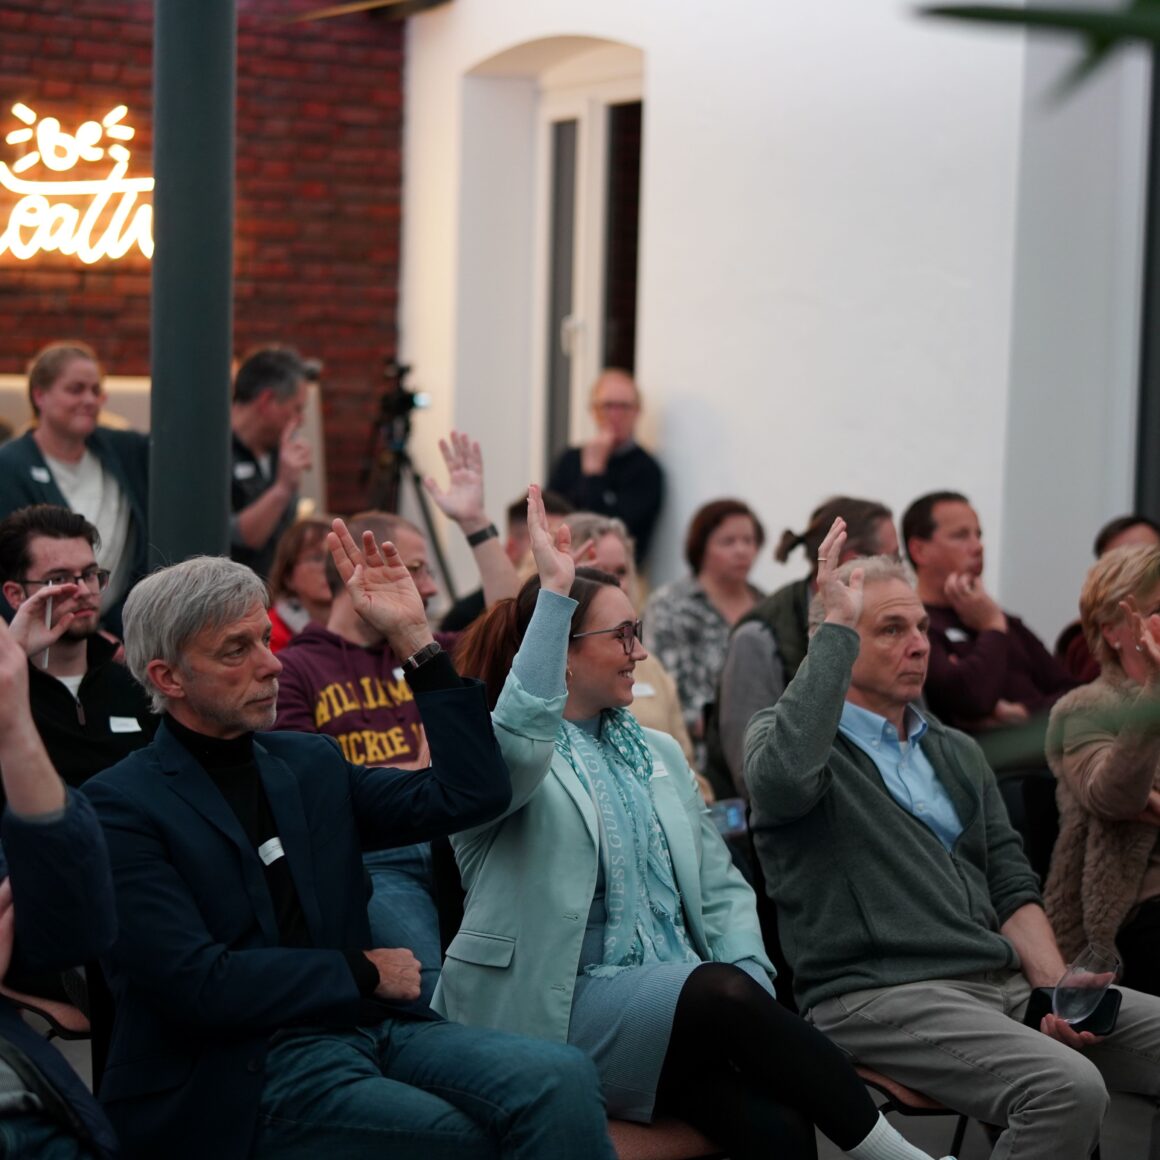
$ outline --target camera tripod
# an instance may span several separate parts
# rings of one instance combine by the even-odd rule
[[[388,358],[383,376],[395,384],[381,396],[378,420],[372,428],[367,470],[363,473],[368,486],[367,501],[371,508],[398,514],[404,495],[404,487],[409,483],[440,578],[451,602],[455,602],[458,596],[451,570],[436,530],[422,475],[415,465],[408,448],[411,431],[411,410],[426,404],[405,386],[405,379],[411,368]]]

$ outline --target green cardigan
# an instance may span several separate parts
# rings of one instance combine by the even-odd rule
[[[795,995],[803,1011],[827,998],[856,990],[1019,967],[1018,955],[998,928],[1023,904],[1041,902],[1037,879],[1009,822],[994,777],[974,740],[931,719],[922,746],[954,803],[964,830],[949,853],[929,828],[895,802],[869,756],[837,732],[859,640],[856,631],[824,624],[813,638],[805,661],[777,704],[754,715],[746,735],[746,777],[751,796],[753,831],[768,889],[777,906],[782,944],[795,973]]]

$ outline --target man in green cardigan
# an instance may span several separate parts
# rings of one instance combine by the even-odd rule
[[[1053,986],[1066,968],[1041,905],[1039,884],[1008,821],[994,778],[975,742],[916,709],[930,653],[927,613],[900,564],[882,556],[839,564],[846,528],[839,518],[821,547],[808,655],[778,703],[754,716],[746,736],[746,778],[750,788],[755,838],[802,1012],[857,1060],[984,1122],[1005,1127],[993,1156],[1013,1160],[1086,1159],[1095,1147],[1111,1089],[1131,1096],[1154,1118],[1160,1093],[1160,999],[1126,990],[1116,1031],[1104,1041],[1049,1014],[1034,1028],[1021,1023],[1033,986]],[[1160,1134],[1142,1130],[1131,1155],[1160,1156]]]

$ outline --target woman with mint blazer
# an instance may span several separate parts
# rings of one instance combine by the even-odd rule
[[[762,944],[753,896],[712,823],[676,741],[638,725],[629,713],[635,663],[645,656],[633,607],[611,575],[574,566],[566,527],[551,538],[538,489],[529,492],[529,530],[539,573],[512,600],[500,602],[466,634],[457,658],[460,672],[484,679],[493,708],[493,725],[512,778],[512,805],[498,820],[451,838],[467,895],[462,926],[450,946],[432,1005],[450,1019],[573,1043],[591,1053],[601,1073],[610,1115],[648,1122],[658,1110],[678,1115],[718,1141],[735,1159],[815,1157],[814,1124],[857,1160],[909,1160],[927,1155],[909,1146],[879,1115],[843,1055],[819,1033],[777,1004],[770,981],[774,971]]]

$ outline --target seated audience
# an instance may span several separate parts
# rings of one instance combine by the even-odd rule
[[[572,547],[578,562],[613,576],[635,607],[637,603],[637,579],[632,542],[623,521],[593,513],[580,512],[567,516],[563,521],[570,529]],[[693,764],[694,758],[691,740],[684,722],[675,683],[657,658],[649,654],[637,662],[634,672],[633,700],[629,710],[641,725],[670,735],[676,740],[689,764]],[[698,784],[709,805],[714,799],[707,783],[698,773]],[[554,534],[551,515],[548,511],[549,531]]]
[[[628,371],[609,367],[601,373],[592,388],[590,405],[597,433],[581,447],[564,450],[551,471],[547,489],[565,498],[574,508],[621,518],[635,541],[637,565],[645,562],[663,499],[663,473],[655,458],[636,442],[635,434],[641,408],[640,390]]]
[[[291,347],[269,346],[248,354],[235,375],[231,413],[231,486],[230,557],[254,569],[262,578],[269,575],[277,542],[297,517],[299,483],[312,462],[311,448],[301,434],[310,372],[308,364]]]
[[[890,509],[875,501],[836,495],[812,511],[806,530],[798,533],[786,528],[775,551],[775,559],[783,564],[800,545],[811,567],[807,576],[776,589],[739,620],[730,637],[715,702],[707,727],[706,750],[707,774],[716,792],[727,795],[736,792],[747,798],[743,775],[745,730],[754,713],[775,703],[805,657],[808,644],[808,606],[816,588],[817,552],[835,518],[843,518],[848,531],[842,559],[878,554],[898,556],[899,545]]]
[[[1124,984],[1160,996],[1160,615],[1160,546],[1116,549],[1103,555],[1087,576],[1080,600],[1083,630],[1102,671],[1097,681],[1064,695],[1052,709],[1047,738],[1047,757],[1057,778],[1061,825],[1045,890],[1046,908],[1064,955],[1072,958],[1088,942],[1118,944],[1124,964]]]
[[[1094,554],[1097,559],[1117,548],[1132,546],[1160,546],[1160,525],[1144,516],[1126,515],[1110,520],[1098,533],[1094,546]],[[1101,666],[1088,647],[1081,621],[1077,620],[1063,629],[1056,643],[1054,653],[1064,670],[1081,683],[1090,683],[1100,675]]]
[[[333,599],[326,627],[311,624],[279,655],[283,663],[275,728],[333,736],[349,762],[359,765],[390,765],[396,768],[424,769],[429,759],[419,707],[399,667],[402,662],[382,635],[358,613],[333,560],[327,560],[326,577]],[[428,1003],[440,970],[441,948],[431,849],[427,842],[368,852],[363,859],[374,887],[369,906],[372,936],[378,945],[410,947],[423,965],[420,1003]],[[447,493],[427,482],[434,500],[468,535],[490,526],[483,505],[483,464],[478,444],[454,432],[449,442],[440,442],[451,482]],[[381,512],[366,512],[352,517],[349,526],[356,539],[371,532],[376,542],[391,539],[412,576],[424,605],[438,592],[428,565],[427,544],[420,530],[400,516]],[[515,592],[517,585],[514,570],[497,537],[477,538],[473,550],[490,601]],[[441,632],[434,639],[449,649],[457,637]]]
[[[535,487],[529,494],[529,526],[539,575],[469,630],[459,651],[465,671],[478,672],[486,684],[499,744],[512,775],[513,800],[502,816],[451,839],[468,894],[462,928],[450,945],[434,1004],[451,1018],[476,1026],[503,1028],[579,1046],[596,1058],[611,1115],[648,1122],[656,1111],[678,1115],[718,1141],[732,1157],[814,1157],[814,1123],[852,1157],[922,1157],[881,1118],[840,1052],[775,1000],[751,890],[736,870],[697,793],[691,771],[672,737],[641,727],[629,713],[635,665],[644,657],[634,607],[613,575],[575,566],[566,527],[553,540]]]
[[[910,505],[902,520],[903,541],[917,578],[917,591],[930,617],[930,661],[925,693],[930,710],[946,723],[977,736],[992,768],[1000,772],[1043,767],[1043,743],[1048,712],[1057,699],[1077,684],[1059,665],[1021,620],[1001,608],[982,583],[984,552],[978,517],[964,495],[950,491],[926,494]]]
[[[333,594],[326,575],[328,522],[317,517],[295,521],[278,540],[268,582],[271,599],[269,614],[272,630],[270,645],[271,651],[278,653],[309,624],[326,624]]]
[[[686,725],[693,738],[698,766],[702,765],[705,707],[713,701],[731,629],[764,595],[747,579],[764,540],[763,526],[748,506],[736,499],[722,499],[703,505],[693,516],[685,538],[685,555],[692,574],[661,587],[650,596],[643,614],[647,644],[676,681]]]
[[[27,657],[4,626],[0,625],[0,776],[7,801],[0,824],[0,978],[7,980],[0,993],[0,1153],[7,1157],[61,1160],[111,1160],[119,1153],[112,1129],[90,1092],[51,1044],[23,1020],[19,1004],[24,997],[9,989],[11,979],[55,973],[91,960],[111,945],[117,924],[105,841],[88,802],[64,785],[50,762],[29,711]]]
[[[274,722],[281,664],[268,648],[267,590],[258,576],[236,562],[204,556],[155,572],[135,588],[126,606],[126,652],[130,668],[165,715],[153,744],[85,784],[108,840],[120,919],[120,934],[104,962],[116,1005],[109,1059],[100,1094],[129,1160],[235,1160],[328,1154],[352,1159],[513,1156],[611,1157],[596,1077],[581,1053],[496,1033],[471,1030],[399,1008],[420,994],[420,965],[409,948],[375,948],[368,925],[361,851],[414,842],[486,821],[507,807],[511,784],[491,729],[485,696],[476,683],[462,681],[432,637],[420,595],[398,551],[366,535],[360,548],[337,520],[331,548],[357,608],[399,657],[426,724],[431,763],[421,772],[351,765],[330,738],[265,732]]]
[[[1110,1089],[1130,1094],[1151,1120],[1160,1094],[1160,1001],[1125,988],[1117,1029],[1103,1041],[1048,1013],[1035,1028],[1021,1023],[1033,986],[1054,987],[1066,967],[1040,902],[1038,884],[1009,821],[991,771],[975,742],[917,708],[930,657],[929,616],[900,563],[881,556],[839,565],[845,532],[839,519],[821,547],[808,657],[777,703],[754,716],[747,735],[746,766],[755,842],[770,895],[777,905],[782,946],[794,971],[796,999],[811,1021],[855,1060],[984,1123],[1002,1127],[994,1155],[1017,1160],[1087,1160],[1098,1141]],[[1155,1155],[1160,1144],[1148,1124],[1131,1156]]]
[[[508,507],[506,514],[507,537],[504,544],[504,550],[518,574],[529,555],[529,543],[526,518],[526,499],[522,497]],[[481,587],[457,600],[443,617],[441,627],[444,632],[458,632],[464,630],[484,612],[486,607],[483,591]],[[574,511],[574,506],[562,497],[546,490],[543,495],[544,503],[550,522],[555,528],[566,515]]]
[[[80,514],[56,505],[37,505],[17,510],[0,521],[0,581],[4,597],[15,613],[11,626],[12,636],[28,657],[28,684],[32,715],[54,767],[68,785],[75,787],[150,742],[157,725],[146,694],[115,656],[118,647],[99,631],[99,599],[110,577],[98,564],[99,531]]]
[[[99,530],[99,565],[110,574],[100,599],[102,623],[115,634],[120,635],[120,609],[131,586],[145,572],[147,564],[148,437],[138,432],[99,427],[101,408],[105,400],[101,369],[93,350],[82,342],[68,341],[47,345],[29,365],[29,396],[35,424],[28,432],[0,447],[0,518],[28,505],[47,504],[66,507],[83,516]]]

